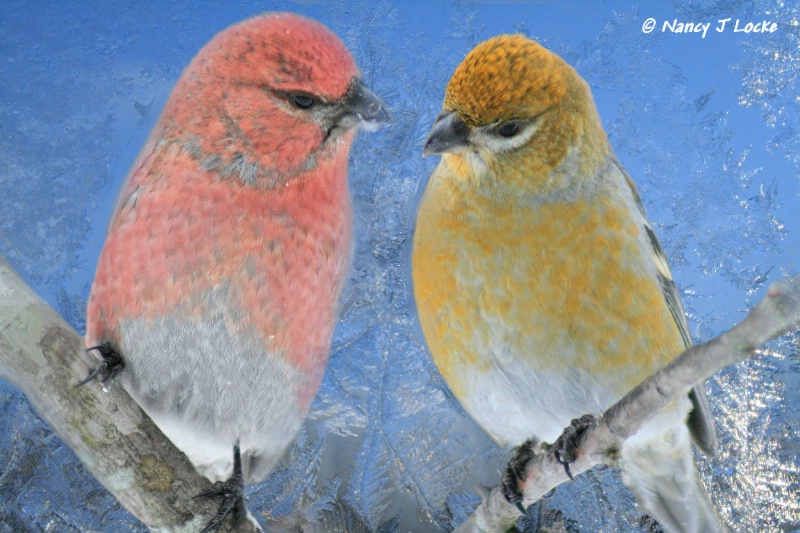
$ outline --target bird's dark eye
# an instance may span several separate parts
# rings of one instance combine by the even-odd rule
[[[291,101],[295,107],[306,110],[312,108],[316,104],[316,100],[308,95],[300,94],[296,94],[291,97]]]
[[[499,135],[506,138],[510,138],[516,135],[520,130],[520,124],[515,122],[510,122],[503,125],[498,131]]]

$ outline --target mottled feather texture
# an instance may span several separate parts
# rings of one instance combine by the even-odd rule
[[[632,181],[617,160],[603,130],[589,87],[573,68],[556,55],[521,35],[501,35],[478,45],[458,67],[448,85],[442,111],[426,143],[426,152],[443,155],[430,179],[419,209],[412,261],[414,290],[425,338],[439,370],[468,412],[500,444],[518,444],[530,437],[553,442],[572,419],[588,413],[598,415],[662,365],[681,353],[690,341],[683,310],[667,264]],[[686,419],[691,407],[689,398],[673,403],[624,445],[622,454],[623,478],[643,507],[671,531],[715,531],[721,528],[695,474]],[[713,440],[713,430],[702,412],[706,438]],[[702,387],[694,395],[706,404]]]
[[[253,482],[267,475],[297,432],[323,377],[337,314],[338,300],[352,256],[352,214],[347,182],[347,156],[358,125],[386,118],[382,104],[364,87],[353,59],[341,41],[321,24],[292,14],[270,13],[237,24],[220,33],[200,51],[183,73],[123,187],[101,256],[87,309],[87,345],[110,342],[117,346],[127,364],[120,380],[135,399],[207,477],[215,481],[231,474],[233,442],[240,438],[247,479]]]
[[[537,43],[519,35],[505,35],[486,40],[471,51],[456,70],[447,87],[443,109],[454,112],[472,128],[490,127],[514,120],[539,121],[543,133],[537,136],[537,143],[528,143],[512,162],[526,166],[514,172],[504,166],[509,162],[504,158],[487,157],[487,164],[495,163],[494,173],[511,179],[520,174],[531,178],[528,183],[518,186],[536,188],[556,185],[538,182],[536,176],[545,177],[568,158],[573,158],[580,167],[579,176],[593,176],[608,151],[606,137],[591,98],[588,85],[566,62]]]

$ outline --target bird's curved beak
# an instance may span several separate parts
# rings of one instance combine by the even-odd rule
[[[469,139],[469,128],[465,122],[458,117],[454,112],[444,110],[440,113],[435,122],[426,140],[423,151],[423,157],[436,154],[442,154],[448,152],[457,152],[462,151],[468,148],[470,144]]]
[[[347,128],[359,127],[370,130],[378,129],[379,125],[389,120],[389,114],[382,102],[361,80],[355,80],[346,94],[342,103],[342,109],[337,122],[338,127]]]

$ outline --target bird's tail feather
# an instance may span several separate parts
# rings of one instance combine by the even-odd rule
[[[644,441],[634,438],[623,447],[623,481],[633,492],[641,508],[658,521],[668,533],[723,533],[727,531],[709,500],[700,480],[692,456],[689,432],[684,424],[659,431],[656,439],[651,432]]]

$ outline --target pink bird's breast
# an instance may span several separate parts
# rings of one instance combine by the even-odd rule
[[[347,182],[348,135],[329,159],[320,157],[314,170],[270,189],[251,187],[235,177],[202,170],[198,160],[175,143],[163,142],[144,154],[123,190],[100,260],[87,308],[87,343],[116,342],[127,365],[120,377],[124,386],[174,443],[187,453],[194,464],[210,479],[224,479],[230,472],[230,445],[237,438],[247,454],[246,477],[257,481],[269,472],[299,428],[322,379],[336,321],[338,300],[351,260],[351,208]]]
[[[87,333],[90,338],[119,340],[118,324],[123,320],[180,315],[187,320],[199,320],[209,309],[209,295],[218,287],[227,286],[226,325],[233,331],[255,335],[269,353],[278,354],[303,371],[312,372],[325,361],[335,321],[337,302],[351,258],[351,210],[347,181],[347,146],[343,146],[329,159],[321,160],[312,172],[267,190],[246,186],[233,177],[223,178],[213,172],[198,170],[199,163],[185,151],[163,142],[149,158],[151,164],[138,168],[125,189],[128,197],[121,198],[101,257],[89,305]]]

